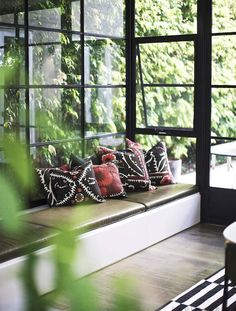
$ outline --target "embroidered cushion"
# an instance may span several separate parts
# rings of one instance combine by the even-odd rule
[[[96,154],[90,156],[84,159],[73,154],[70,155],[69,166],[69,170],[73,170],[75,167],[80,166],[86,163],[87,162],[91,161],[92,163],[97,165],[101,164],[101,160],[98,158]]]
[[[151,184],[155,186],[175,183],[175,181],[170,169],[168,159],[166,147],[164,142],[159,142],[149,150],[145,153],[145,160],[148,172],[151,182]]]
[[[109,162],[98,165],[94,165],[93,167],[95,174],[96,179],[100,189],[101,193],[104,198],[109,198],[126,197],[126,192],[125,192],[121,182],[118,169],[114,163]]]
[[[126,192],[135,191],[137,190],[142,191],[149,190],[150,181],[144,168],[143,167],[140,157],[131,150],[117,151],[103,147],[97,147],[97,151],[100,156],[104,154],[113,153],[116,157],[116,164],[118,168],[121,181],[124,188]]]
[[[149,176],[145,161],[145,159],[143,151],[141,145],[126,138],[126,143],[128,147],[128,148],[132,150],[139,160],[139,164],[141,168],[144,173],[144,175],[145,179],[149,181]]]
[[[85,164],[86,162],[85,160],[81,158],[76,156],[77,155],[71,154],[70,157],[69,163],[68,167],[69,165],[69,170],[73,170],[74,167],[80,166]]]
[[[96,181],[91,161],[72,171],[64,171],[56,168],[42,169],[38,169],[36,170],[38,174],[46,196],[49,206],[54,206],[73,205],[77,203],[82,202],[86,196],[98,202],[104,202],[104,198],[102,196],[98,185]]]

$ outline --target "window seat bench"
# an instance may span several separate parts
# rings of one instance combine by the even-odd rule
[[[127,198],[107,200],[103,203],[89,203],[74,207],[61,207],[49,208],[45,206],[27,211],[21,216],[22,220],[27,226],[27,231],[23,237],[7,237],[0,233],[0,280],[3,276],[7,281],[0,284],[0,300],[5,296],[1,295],[7,290],[22,291],[14,287],[18,284],[11,281],[17,277],[14,272],[19,271],[25,259],[29,248],[35,250],[39,259],[37,278],[41,294],[52,290],[53,271],[52,266],[52,246],[53,237],[60,231],[63,224],[70,224],[72,229],[77,233],[80,246],[77,251],[78,259],[75,265],[75,275],[79,277],[96,271],[135,253],[200,222],[200,195],[196,186],[185,184],[175,184],[159,187],[156,191],[129,193]],[[45,274],[48,279],[45,283]]]

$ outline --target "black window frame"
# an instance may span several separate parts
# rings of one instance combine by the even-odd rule
[[[127,83],[121,84],[86,84],[84,78],[84,60],[85,38],[90,37],[109,39],[118,39],[123,41],[125,46],[125,62],[127,62],[127,49],[128,51],[126,36],[126,32],[128,29],[126,22],[128,18],[126,8],[128,1],[126,0],[122,0],[123,5],[124,17],[123,22],[124,36],[109,35],[100,33],[92,33],[84,31],[84,10],[85,0],[80,0],[80,23],[81,27],[80,31],[71,30],[71,25],[66,19],[67,29],[62,27],[61,29],[41,26],[29,25],[29,0],[22,0],[22,6],[19,7],[17,12],[17,8],[9,8],[8,14],[13,13],[14,15],[14,23],[0,22],[0,27],[7,27],[13,30],[18,37],[20,33],[24,33],[25,71],[25,83],[22,85],[0,85],[0,90],[20,89],[25,90],[25,105],[26,103],[25,118],[26,121],[23,127],[25,130],[26,143],[28,147],[28,151],[29,155],[32,147],[38,148],[51,145],[55,146],[60,144],[81,142],[81,156],[86,157],[86,147],[89,141],[96,139],[114,137],[125,137],[125,132],[119,133],[121,132],[95,134],[87,136],[85,130],[86,126],[85,115],[85,89],[113,88],[111,89],[121,88],[125,90],[125,96],[127,99]],[[64,34],[68,36],[76,35],[80,36],[81,54],[80,62],[81,74],[81,79],[80,83],[70,84],[46,84],[40,85],[30,84],[30,78],[29,80],[30,70],[29,47],[35,45],[29,43],[29,35],[30,31],[35,31],[54,32],[60,34]],[[30,130],[32,127],[30,124],[30,89],[73,89],[75,88],[80,90],[81,117],[80,120],[80,136],[73,138],[62,139],[30,143]],[[38,200],[34,201],[31,201],[29,207],[34,207],[44,203],[44,200]],[[20,12],[24,13],[24,23],[18,24],[17,14]],[[67,9],[71,6],[68,0]],[[0,152],[2,151],[2,147],[0,145]],[[61,20],[63,20],[63,15],[61,15]],[[126,69],[126,79],[128,74]]]
[[[136,53],[138,60],[139,71],[140,77],[140,81],[144,110],[144,114],[146,110],[145,91],[145,87],[151,87],[149,86],[160,87],[193,87],[194,89],[193,117],[193,124],[192,128],[173,127],[163,126],[151,126],[147,125],[147,115],[143,115],[146,123],[146,126],[142,128],[136,127],[135,134],[142,134],[165,135],[185,137],[196,137],[196,84],[196,48],[197,34],[192,34],[190,35],[179,35],[151,37],[139,37],[135,38],[137,52]],[[163,83],[144,83],[142,77],[142,72],[139,45],[141,44],[172,43],[174,42],[193,42],[194,46],[194,83],[189,84]]]

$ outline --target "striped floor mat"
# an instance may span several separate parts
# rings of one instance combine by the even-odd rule
[[[224,286],[224,268],[213,275],[206,279],[201,280],[196,284],[178,296],[161,308],[155,311],[203,311],[222,311],[223,284]],[[228,289],[229,293],[228,297],[227,308],[228,311],[236,311],[236,287],[229,286]]]

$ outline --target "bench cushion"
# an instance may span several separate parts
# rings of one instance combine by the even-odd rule
[[[119,200],[108,200],[103,203],[98,203],[86,202],[77,206],[71,207],[57,207],[49,208],[30,213],[23,216],[23,219],[28,222],[45,226],[53,228],[60,228],[63,223],[70,224],[74,230],[78,230],[87,231],[101,227],[115,222],[134,215],[144,212],[145,208],[144,204],[140,204],[135,202],[132,202],[123,199]]]
[[[69,224],[76,232],[80,233],[108,225],[135,215],[140,214],[148,210],[167,203],[176,199],[190,195],[198,191],[197,186],[183,184],[170,185],[162,186],[153,191],[129,193],[128,198],[108,200],[103,203],[86,202],[72,207],[55,207],[49,208],[46,206],[26,211],[20,216],[24,222],[27,222],[26,231],[21,234],[21,236],[9,237],[0,232],[0,263],[26,254],[30,251],[36,250],[53,243],[53,238],[58,232],[62,225]]]
[[[46,228],[39,225],[28,224],[25,231],[21,232],[20,234],[13,237],[8,236],[0,231],[0,263],[14,258],[20,256],[27,254],[29,251],[33,251],[43,247],[49,244],[56,233],[51,230],[50,231]]]
[[[183,184],[179,183],[179,184],[160,186],[155,190],[154,191],[142,192],[129,193],[127,200],[145,205],[146,209],[146,210],[157,207],[160,205],[165,204],[175,199],[181,198],[185,196],[190,195],[197,192],[198,190],[197,186],[188,184]]]

